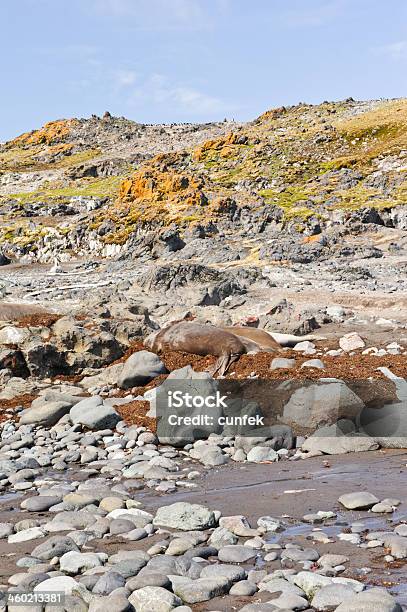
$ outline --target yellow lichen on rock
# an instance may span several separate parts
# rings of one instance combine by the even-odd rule
[[[285,107],[277,107],[279,108],[274,108],[267,111],[262,114],[257,118],[256,122],[262,123],[270,120],[274,120],[277,119],[287,112]]]
[[[218,155],[223,158],[227,158],[232,156],[234,151],[234,146],[242,144],[242,136],[232,132],[226,136],[218,139],[207,141],[193,151],[192,158],[195,161],[204,161],[213,156],[213,154]],[[246,140],[243,136],[243,140]]]
[[[69,153],[74,147],[75,146],[71,143],[59,143],[53,145],[49,147],[47,153],[50,155],[65,155]]]
[[[304,237],[302,240],[302,243],[305,244],[311,244],[320,241],[321,237],[321,235],[319,234],[315,234],[313,235]]]
[[[199,188],[199,184],[195,179],[184,174],[178,174],[174,172],[160,172],[147,168],[142,168],[130,178],[124,180],[121,185],[119,192],[119,201],[150,200],[157,202],[173,198],[180,195],[185,196],[186,194]]]
[[[202,190],[203,182],[198,178],[171,168],[160,169],[160,159],[155,158],[151,163],[141,168],[130,177],[122,181],[116,205],[120,208],[127,208],[132,211],[132,215],[146,220],[160,217],[163,221],[178,218],[184,214],[192,214],[196,208],[200,208],[208,202]]]
[[[75,126],[78,122],[76,119],[71,119],[67,120],[63,119],[49,122],[41,128],[32,132],[24,133],[8,143],[7,146],[9,148],[42,144],[50,145],[61,142],[70,134],[71,128]]]

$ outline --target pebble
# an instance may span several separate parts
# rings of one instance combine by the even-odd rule
[[[20,504],[21,508],[31,512],[43,512],[47,510],[61,501],[61,498],[58,496],[39,496],[37,497],[32,497],[25,500]]]
[[[240,545],[228,545],[219,549],[218,556],[219,560],[226,563],[243,563],[248,561],[256,556],[256,551],[252,550],[248,547]]]
[[[257,591],[257,586],[251,582],[247,580],[243,580],[238,582],[232,586],[229,592],[230,595],[243,596],[249,596],[254,595]]]
[[[130,591],[134,591],[148,586],[162,587],[167,589],[171,587],[170,579],[164,574],[149,572],[139,572],[138,575],[131,578],[126,582],[126,586]]]
[[[281,369],[290,369],[294,368],[296,363],[295,359],[281,358],[274,358],[271,362],[270,366],[270,370]]]
[[[361,337],[355,332],[350,332],[339,339],[339,345],[342,350],[348,352],[363,348],[365,347],[365,343]]]
[[[318,589],[311,602],[312,607],[319,611],[329,611],[337,608],[342,603],[354,597],[355,593],[353,589],[350,586],[341,584],[331,584]]]
[[[308,360],[302,363],[301,368],[307,368],[305,367],[320,369],[325,369],[325,366],[323,362],[319,359],[311,359],[313,360]]]
[[[389,504],[382,502],[380,502],[371,507],[371,511],[375,513],[392,513],[393,511],[393,506]]]
[[[379,588],[373,588],[354,595],[352,597],[347,599],[336,608],[335,612],[360,612],[360,610],[374,610],[378,612],[402,612],[402,608],[391,595],[385,589]]]
[[[215,516],[213,512],[203,506],[196,504],[191,504],[184,502],[178,502],[168,506],[163,506],[159,508],[153,521],[154,526],[168,527],[187,531],[197,529],[205,529],[215,526]]]
[[[8,544],[14,544],[44,537],[45,533],[43,529],[39,527],[31,527],[33,528],[24,529],[14,534],[9,535],[8,540]]]
[[[174,593],[180,597],[185,603],[194,604],[203,602],[225,594],[228,592],[230,584],[227,577],[219,576],[215,578],[200,578],[193,580],[183,577],[173,576],[170,578],[172,582],[172,586]]]
[[[338,500],[346,509],[354,510],[359,509],[368,509],[375,505],[379,503],[379,501],[373,494],[366,492],[355,492],[342,495]]]
[[[114,571],[109,571],[102,575],[97,581],[92,590],[93,594],[104,595],[110,595],[113,591],[122,587],[126,584],[126,580],[124,576],[116,571],[112,570]]]
[[[159,612],[168,612],[174,608],[182,605],[182,600],[174,594],[164,588],[156,586],[148,586],[136,590],[129,596],[128,600],[138,612]]]

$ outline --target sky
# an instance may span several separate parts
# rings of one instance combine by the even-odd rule
[[[386,98],[407,96],[407,0],[0,0],[0,142],[36,128],[53,119],[101,115],[106,111],[146,123],[203,122],[228,118],[250,120],[272,107],[302,102],[317,103],[325,100]]]

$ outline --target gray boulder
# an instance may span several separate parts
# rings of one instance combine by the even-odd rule
[[[109,596],[100,596],[93,598],[88,608],[86,605],[87,612],[106,612],[107,610],[113,612],[134,612],[134,608],[129,602],[125,593],[123,593],[121,589],[111,593]],[[67,612],[77,612],[70,609],[67,609]],[[53,612],[53,609],[50,608],[49,612]],[[46,612],[48,612],[47,608]]]
[[[293,430],[286,425],[279,425],[266,426],[263,433],[263,428],[258,428],[258,434],[256,437],[252,436],[236,436],[235,441],[235,449],[242,449],[247,455],[254,446],[269,447],[275,450],[279,450],[282,448],[289,450],[294,448]],[[260,435],[264,433],[263,437]]]
[[[81,401],[71,408],[70,413],[71,421],[75,424],[81,424],[93,430],[108,429],[113,429],[121,419],[118,413],[111,406],[104,404],[102,399],[98,396],[94,396]]]
[[[201,578],[196,580],[192,580],[187,578],[175,576],[169,576],[172,582],[174,592],[185,602],[191,604],[207,601],[213,598],[227,593],[230,587],[230,582],[228,578],[224,576],[219,576],[212,578]]]
[[[189,425],[176,425],[170,424],[167,417],[170,413],[180,417],[199,415],[204,413],[203,408],[196,408],[184,405],[176,408],[169,407],[168,402],[169,392],[180,391],[184,394],[188,393],[193,397],[205,397],[217,395],[218,383],[206,372],[195,372],[192,367],[188,365],[183,368],[172,371],[162,385],[158,387],[155,400],[156,414],[158,420],[157,429],[157,435],[161,443],[179,447],[194,442],[198,439],[208,438],[211,433],[220,433],[221,428],[218,424],[218,418],[223,415],[222,407],[214,407],[210,409],[210,414],[214,421],[209,425],[202,424],[194,426]]]
[[[369,509],[380,501],[375,496],[368,492],[355,492],[342,495],[338,500],[341,505],[350,510],[361,509]]]
[[[345,600],[337,607],[335,612],[402,612],[402,608],[393,597],[393,596],[384,589],[380,588],[373,588],[357,594],[353,597]]]
[[[157,355],[151,352],[144,350],[135,353],[129,357],[125,363],[118,379],[118,386],[123,389],[127,389],[132,387],[145,385],[159,375],[167,373],[165,366]]]
[[[38,545],[31,553],[34,558],[36,558],[47,561],[55,557],[60,557],[70,551],[80,552],[74,541],[69,536],[53,536],[44,542]]]
[[[349,585],[343,584],[334,584],[325,586],[318,590],[312,601],[312,607],[319,611],[331,611],[336,609],[341,603],[354,597],[355,592]]]
[[[46,511],[53,506],[57,504],[62,500],[60,496],[44,496],[31,497],[25,500],[21,503],[21,507],[31,512],[42,512]]]
[[[379,449],[379,445],[376,440],[365,436],[357,435],[344,435],[334,426],[319,429],[316,433],[305,440],[301,447],[303,451],[311,453],[323,453],[331,455],[351,453],[352,452],[362,452]]]
[[[41,405],[24,410],[20,418],[20,424],[33,424],[47,426],[47,427],[55,425],[60,419],[68,413],[71,408],[72,404],[64,401],[48,401]]]
[[[267,461],[268,462],[273,461],[271,462],[278,461],[279,456],[276,451],[269,447],[257,446],[252,448],[247,455],[247,460],[251,462],[259,463]]]
[[[108,595],[114,591],[115,589],[123,587],[125,584],[125,577],[117,572],[113,571],[108,571],[100,577],[93,588],[92,592],[99,595]]]
[[[257,551],[253,549],[248,546],[240,545],[227,545],[219,549],[218,556],[219,560],[225,563],[244,563],[257,556]]]
[[[335,423],[340,419],[345,418],[353,419],[363,410],[364,406],[363,402],[343,381],[332,379],[310,385],[307,387],[303,386],[294,391],[289,400],[284,406],[283,413],[281,420],[285,423],[291,426],[299,426],[308,430],[313,430],[322,425],[329,425]]]
[[[224,464],[228,462],[228,457],[222,451],[220,447],[214,444],[201,444],[203,445],[198,445],[192,449],[191,448],[190,455],[191,457],[198,460],[207,466],[215,466]]]
[[[163,506],[159,508],[153,522],[155,526],[177,529],[184,531],[208,529],[215,526],[216,522],[214,512],[203,506],[196,504],[191,504],[184,502],[178,502],[167,506]]]
[[[246,577],[246,570],[238,566],[223,564],[212,564],[214,565],[209,565],[203,568],[200,577],[203,578],[215,578],[221,576],[226,578],[232,583],[244,580]]]
[[[161,587],[148,586],[135,591],[129,596],[129,601],[137,612],[169,612],[176,607],[181,605],[182,601],[176,595]]]

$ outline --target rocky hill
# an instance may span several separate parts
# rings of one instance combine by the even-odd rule
[[[50,261],[56,256],[63,261],[85,256],[155,259],[168,252],[173,258],[208,263],[247,260],[253,262],[293,261],[298,262],[331,257],[343,248],[343,234],[359,234],[382,227],[406,230],[407,164],[407,103],[406,99],[362,102],[351,100],[314,106],[302,104],[293,107],[272,109],[248,124],[225,123],[198,125],[143,125],[107,114],[102,118],[57,120],[0,146],[0,238],[4,255],[19,262]],[[370,246],[363,239],[359,250]],[[381,254],[371,251],[373,258]]]
[[[89,119],[73,119],[52,121],[40,129],[20,136],[0,146],[0,182],[1,242],[5,251],[18,261],[48,261],[57,254],[63,259],[93,250],[92,241],[103,235],[103,231],[95,233],[95,210],[103,217],[103,212],[116,202],[123,181],[150,158],[163,153],[200,145],[209,138],[218,138],[234,127],[235,123],[144,125],[122,118],[116,118],[107,113],[101,118],[93,116]]]

